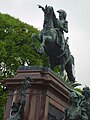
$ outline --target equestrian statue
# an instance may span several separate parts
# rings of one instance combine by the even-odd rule
[[[74,61],[74,57],[71,55],[68,43],[68,36],[65,40],[64,34],[65,33],[63,32],[68,33],[68,21],[66,21],[66,17],[67,15],[65,11],[61,9],[57,11],[59,14],[59,19],[57,19],[52,6],[47,6],[46,4],[45,8],[40,5],[38,5],[39,9],[40,7],[44,13],[44,18],[43,29],[41,30],[39,35],[38,35],[34,33],[32,34],[31,39],[32,37],[32,41],[31,45],[34,47],[35,46],[34,43],[35,38],[40,42],[40,46],[39,53],[43,53],[45,51],[49,59],[50,67],[53,71],[55,67],[59,65],[61,66],[61,75],[63,75],[64,71],[65,70],[66,70],[68,78],[70,82],[75,82],[75,78],[73,72]]]

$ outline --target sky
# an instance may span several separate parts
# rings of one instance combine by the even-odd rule
[[[37,7],[38,4],[44,6],[46,5],[53,6],[56,16],[58,19],[58,14],[56,11],[60,9],[61,9],[65,10],[67,14],[67,18],[69,30],[69,33],[65,34],[65,36],[69,37],[69,42],[70,50],[75,59],[75,71],[76,81],[82,84],[82,87],[86,86],[84,85],[90,86],[90,81],[89,83],[90,77],[90,53],[89,55],[90,49],[90,0],[0,0],[0,12],[2,13],[6,13],[16,18],[18,18],[22,21],[29,24],[30,25],[32,25],[40,30],[41,30],[43,26],[43,22],[44,16],[42,10]]]

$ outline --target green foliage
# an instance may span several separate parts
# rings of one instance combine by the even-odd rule
[[[60,75],[60,73],[61,69],[59,65],[55,67],[54,71]]]
[[[76,91],[82,93],[82,89],[78,88],[75,88]]]
[[[35,28],[34,27],[22,22],[18,19],[14,19],[16,18],[9,16],[11,15],[3,14],[0,13],[0,59],[1,57],[0,62],[0,75],[1,79],[3,77],[10,77],[14,75],[15,73],[15,72],[20,65],[22,65],[24,66],[25,64],[30,65],[41,65],[43,64],[41,58],[42,56],[39,55],[35,53],[35,52],[31,46],[30,47],[31,41],[31,34],[34,33],[39,34],[39,31]],[[38,44],[38,42],[35,43]],[[44,58],[46,59],[45,56]]]
[[[3,91],[3,89],[0,83],[0,120],[3,120],[3,117],[5,109],[6,102],[7,98],[6,100],[7,96],[7,92]]]
[[[10,15],[0,13],[0,80],[7,77],[12,77],[15,73],[18,67],[27,64],[28,66],[35,65],[41,65],[46,66],[48,65],[47,60],[46,54],[45,54],[41,56],[36,53],[30,45],[31,43],[31,37],[32,33],[40,34],[39,33],[39,31],[35,28],[34,27],[22,22],[18,19],[14,19],[16,18],[10,16]],[[6,102],[6,99],[7,93],[3,91],[1,84],[0,85],[0,120],[4,119],[3,118],[3,114],[5,109]],[[35,40],[37,47],[39,43],[36,41]]]

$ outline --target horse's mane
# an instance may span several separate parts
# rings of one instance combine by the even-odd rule
[[[57,28],[57,19],[55,14],[54,9],[52,10],[53,14],[53,18],[54,28]]]
[[[51,8],[52,12],[52,17],[54,25],[54,28],[57,28],[57,20],[54,10],[52,6],[49,6],[45,8]]]

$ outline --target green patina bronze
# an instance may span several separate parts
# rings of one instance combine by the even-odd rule
[[[24,108],[26,101],[26,90],[29,88],[31,79],[29,78],[31,77],[26,77],[26,79],[23,83],[19,93],[20,97],[18,101],[19,102],[13,102],[13,104],[11,108],[12,108],[11,110],[10,117],[6,120],[22,120],[23,112],[24,112]]]
[[[88,116],[88,119],[90,120],[90,88],[88,87],[84,87],[83,89],[83,93],[82,93],[84,96],[84,98],[82,102],[82,106],[86,109],[86,112]]]
[[[83,99],[83,95],[75,91],[74,91],[70,93],[69,98],[69,106],[65,111],[65,118],[62,120],[90,120],[88,119],[87,110],[84,108],[86,107],[82,105]]]
[[[60,65],[61,67],[61,76],[63,76],[63,71],[66,70],[69,81],[74,82],[75,82],[75,78],[73,74],[73,70],[72,66],[74,65],[74,57],[71,55],[68,43],[68,36],[65,40],[64,33],[64,32],[68,33],[68,23],[66,19],[67,14],[66,13],[65,11],[60,9],[61,10],[57,11],[59,14],[59,19],[57,19],[52,6],[47,6],[46,4],[45,8],[40,5],[38,5],[39,9],[40,7],[44,13],[44,19],[43,28],[38,36],[34,32],[31,37],[32,37],[32,44],[31,44],[35,49],[34,42],[34,38],[36,38],[41,44],[39,49],[35,51],[41,54],[43,54],[44,50],[46,52],[49,59],[51,69],[53,70],[56,66]]]

